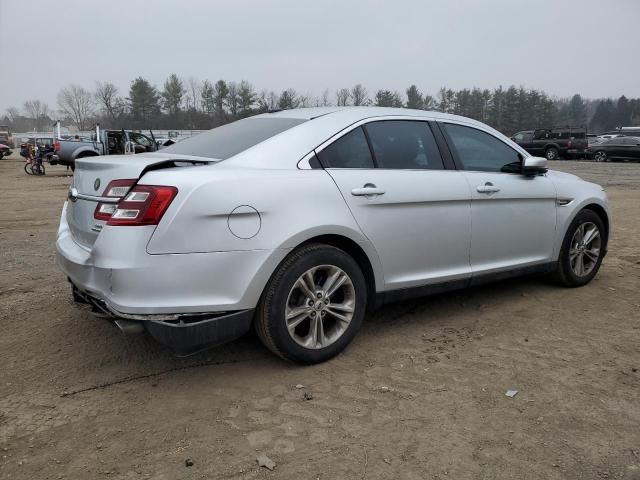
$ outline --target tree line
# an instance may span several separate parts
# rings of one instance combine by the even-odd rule
[[[258,90],[248,81],[200,81],[191,76],[187,81],[172,72],[160,89],[142,76],[132,80],[126,97],[113,82],[97,82],[93,90],[74,84],[64,86],[58,93],[56,110],[50,108],[46,103],[36,99],[25,102],[22,109],[11,107],[7,109],[3,123],[8,123],[15,131],[48,130],[55,119],[60,119],[64,125],[73,125],[80,130],[91,129],[96,122],[107,128],[156,129],[208,129],[257,114],[277,110],[316,106],[365,106],[369,105],[432,110],[461,115],[479,120],[508,135],[520,130],[558,126],[584,126],[595,132],[611,130],[619,126],[640,126],[640,98],[586,99],[577,93],[570,98],[555,98],[539,90],[513,86],[490,89],[477,88],[456,90],[443,87],[434,96],[421,92],[416,85],[409,86],[403,93],[393,90],[381,89],[372,94],[361,84],[331,92],[327,88],[319,95],[305,94],[289,88],[278,93],[271,90]]]

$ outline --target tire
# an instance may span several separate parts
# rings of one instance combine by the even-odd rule
[[[557,160],[559,157],[559,152],[557,148],[553,147],[550,147],[545,150],[545,157],[549,160]]]
[[[559,257],[555,278],[561,285],[572,288],[585,285],[593,279],[599,270],[607,244],[606,232],[603,221],[600,216],[591,210],[585,209],[578,213],[570,225],[565,235]],[[584,236],[588,236],[586,246],[580,243]],[[598,229],[596,234],[590,233],[593,228]],[[583,267],[582,274],[578,265],[582,262]],[[597,250],[597,258],[592,254]]]
[[[303,364],[320,363],[333,357],[346,348],[360,327],[366,310],[367,290],[364,275],[355,260],[342,250],[323,244],[310,244],[291,253],[276,270],[265,289],[257,309],[254,325],[259,338],[268,349],[285,360]],[[343,280],[334,291],[332,286],[322,289],[330,277]],[[314,282],[311,287],[308,273]],[[287,314],[291,316],[288,327]],[[314,330],[314,325],[321,327]]]
[[[34,175],[33,169],[31,163],[25,163],[24,168],[25,173],[26,173],[29,175]]]
[[[608,160],[607,157],[607,155],[605,151],[597,151],[594,153],[594,157],[595,161],[600,162],[604,162]]]

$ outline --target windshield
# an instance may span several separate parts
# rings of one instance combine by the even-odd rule
[[[267,139],[306,121],[302,119],[282,118],[250,118],[234,122],[197,135],[163,149],[167,153],[199,156],[225,160]]]

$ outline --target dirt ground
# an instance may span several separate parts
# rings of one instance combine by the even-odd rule
[[[70,178],[62,167],[50,167],[45,178],[26,176],[19,160],[1,159],[0,168],[0,478],[23,479],[194,479],[235,478],[330,479],[640,479],[640,252],[640,164],[598,164],[586,162],[557,162],[552,166],[603,184],[611,197],[613,232],[609,254],[593,283],[581,289],[562,289],[534,277],[388,306],[369,318],[347,352],[320,366],[300,367],[284,363],[267,352],[253,335],[188,359],[177,359],[146,336],[126,337],[108,323],[91,317],[73,306],[69,286],[54,262],[54,237]],[[273,471],[257,466],[256,457],[264,453],[277,464]],[[511,388],[519,391],[513,399],[504,395]]]

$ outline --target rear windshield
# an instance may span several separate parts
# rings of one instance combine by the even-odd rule
[[[307,121],[303,119],[281,118],[249,118],[231,123],[199,134],[161,150],[166,153],[199,156],[223,160],[227,159],[269,138]]]

